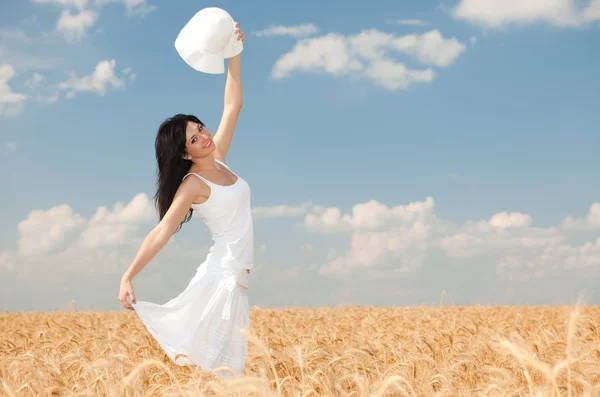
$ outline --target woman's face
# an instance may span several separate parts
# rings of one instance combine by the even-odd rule
[[[206,127],[194,122],[188,122],[186,129],[186,149],[187,155],[184,157],[189,160],[205,157],[215,150],[215,145],[210,131]]]

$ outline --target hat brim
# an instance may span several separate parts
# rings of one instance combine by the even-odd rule
[[[243,51],[243,43],[242,41],[237,39],[237,38],[234,32],[230,39],[228,44],[224,50],[223,53],[224,58],[230,58],[235,56],[239,54]]]
[[[243,51],[243,42],[237,39],[235,33],[233,33],[228,43],[222,52],[215,54],[209,53],[200,48],[196,48],[192,45],[193,41],[190,39],[190,35],[187,29],[183,29],[180,33],[175,41],[174,45],[181,58],[191,67],[200,72],[212,74],[223,74],[225,70],[224,65],[224,59],[233,57],[239,54]]]
[[[198,50],[194,51],[188,51],[177,49],[177,45],[176,48],[181,57],[189,66],[198,71],[210,74],[224,74],[224,59],[222,54],[208,54]]]

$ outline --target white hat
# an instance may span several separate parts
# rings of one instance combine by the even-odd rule
[[[224,74],[224,59],[232,57],[242,52],[244,44],[237,37],[233,18],[225,10],[215,7],[209,7],[201,10],[192,17],[180,32],[175,42],[175,47],[178,53],[189,66],[201,72],[213,74]]]

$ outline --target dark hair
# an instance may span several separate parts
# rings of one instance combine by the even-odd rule
[[[182,158],[186,152],[186,128],[188,122],[194,122],[204,126],[204,124],[196,117],[192,115],[177,114],[174,116],[166,119],[159,127],[155,141],[155,148],[157,164],[157,191],[154,197],[156,207],[159,213],[159,220],[162,220],[170,206],[177,190],[182,181],[183,177],[187,174],[192,164],[190,160]],[[179,231],[183,224],[187,222],[191,219],[194,209],[190,209],[175,232]]]

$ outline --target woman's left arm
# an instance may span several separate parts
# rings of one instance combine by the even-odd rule
[[[216,149],[221,157],[221,160],[225,160],[226,155],[229,149],[242,105],[242,97],[241,64],[241,53],[229,59],[228,64],[228,72],[225,86],[224,103],[224,111],[218,128],[215,134],[214,139]],[[245,37],[244,33],[240,30],[238,24],[236,24],[238,39],[244,41]]]

